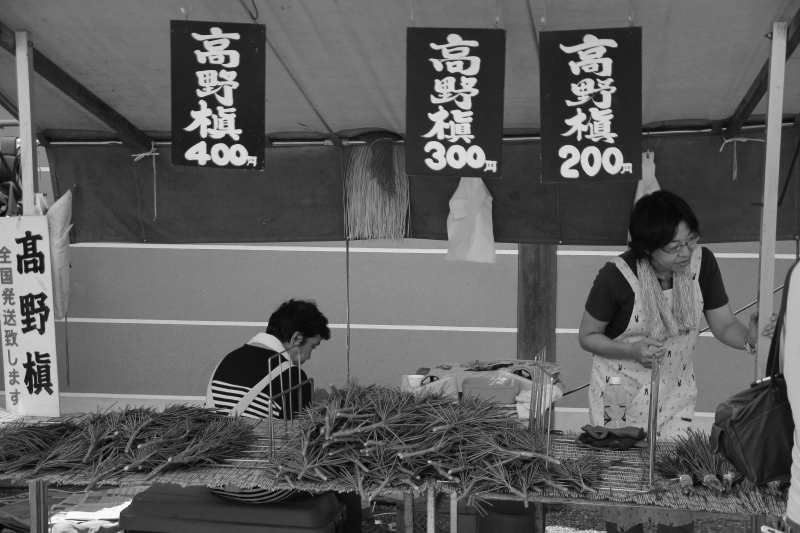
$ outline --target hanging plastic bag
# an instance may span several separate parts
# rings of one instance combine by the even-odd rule
[[[449,243],[446,260],[467,261],[487,263],[494,263],[496,259],[493,234],[492,213],[492,197],[481,178],[470,178],[462,177],[458,187],[450,200],[450,213],[447,220],[448,239]]]
[[[642,178],[637,184],[637,188],[635,193],[634,204],[643,196],[661,190],[655,175],[655,170],[654,153],[649,151],[642,154]]]
[[[71,222],[72,212],[72,194],[69,190],[47,210],[47,214],[50,237],[51,259],[51,271],[53,275],[53,298],[54,304],[53,308],[56,319],[62,319],[67,315],[69,300],[70,268],[69,245],[69,233],[72,226]]]

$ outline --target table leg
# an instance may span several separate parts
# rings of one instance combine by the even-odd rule
[[[450,495],[450,533],[458,533],[458,493],[453,491]]]
[[[403,523],[403,533],[413,533],[414,529],[414,497],[413,493],[404,493]]]
[[[43,480],[33,480],[28,482],[30,513],[30,533],[48,533],[49,514],[48,497],[48,483]]]
[[[766,515],[751,515],[750,520],[750,527],[748,531],[751,533],[761,533],[761,526],[766,525]]]
[[[540,503],[534,503],[535,512],[534,533],[546,533],[546,508],[544,504]]]
[[[427,498],[427,533],[436,533],[436,488],[433,483],[429,483],[428,488],[426,492]]]

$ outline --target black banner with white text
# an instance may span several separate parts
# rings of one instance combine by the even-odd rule
[[[263,170],[265,145],[265,60],[266,32],[265,25],[174,20],[170,22],[171,38],[172,164],[208,168]]]
[[[498,178],[501,174],[506,35],[504,30],[439,28],[407,28],[407,86],[406,109],[406,172],[410,175],[420,175]]]
[[[642,33],[640,27],[542,32],[540,36],[540,83],[542,182],[574,183],[612,181],[638,181],[641,177],[641,141]]]

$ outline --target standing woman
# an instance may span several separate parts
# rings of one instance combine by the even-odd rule
[[[786,279],[788,288],[787,301],[784,318],[784,326],[781,332],[783,336],[780,353],[783,372],[787,387],[787,395],[790,403],[795,426],[794,433],[794,443],[792,451],[791,479],[788,492],[786,513],[784,517],[785,524],[784,531],[788,533],[800,533],[800,326],[800,270],[796,264],[790,272],[790,277]]]
[[[651,370],[654,360],[661,360],[657,436],[661,439],[675,438],[692,426],[697,391],[693,366],[694,351],[701,320],[704,315],[714,337],[734,349],[753,351],[757,340],[757,314],[752,314],[747,328],[732,313],[717,262],[711,250],[697,246],[700,234],[698,221],[688,204],[674,193],[662,190],[642,197],[634,206],[629,223],[629,250],[605,265],[598,273],[587,300],[579,332],[581,348],[593,354],[593,366],[589,392],[590,424],[603,426],[603,390],[610,377],[620,377],[628,396],[626,422],[628,426],[647,428],[650,393]],[[603,508],[608,533],[643,531],[642,521],[658,522],[658,532],[693,531],[692,516],[684,511]]]

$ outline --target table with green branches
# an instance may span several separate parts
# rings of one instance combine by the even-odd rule
[[[683,488],[663,463],[651,479],[648,450],[612,451],[580,445],[575,436],[528,430],[499,405],[471,396],[455,403],[451,398],[352,383],[291,421],[232,417],[195,406],[175,405],[163,409],[133,408],[47,420],[7,422],[0,427],[0,478],[28,482],[31,495],[32,531],[47,531],[46,487],[49,483],[87,486],[163,483],[211,486],[234,484],[242,488],[293,489],[313,491],[358,491],[365,500],[387,495],[402,501],[407,524],[412,516],[414,497],[426,496],[427,530],[433,533],[438,499],[449,498],[451,531],[455,531],[459,503],[466,502],[479,510],[492,500],[513,500],[536,506],[551,503],[574,505],[672,508],[725,515],[782,515],[786,506],[785,493],[775,486],[755,486],[738,476],[720,490],[700,472],[686,472],[696,481]],[[657,454],[664,459],[676,456],[676,442],[658,443]]]

